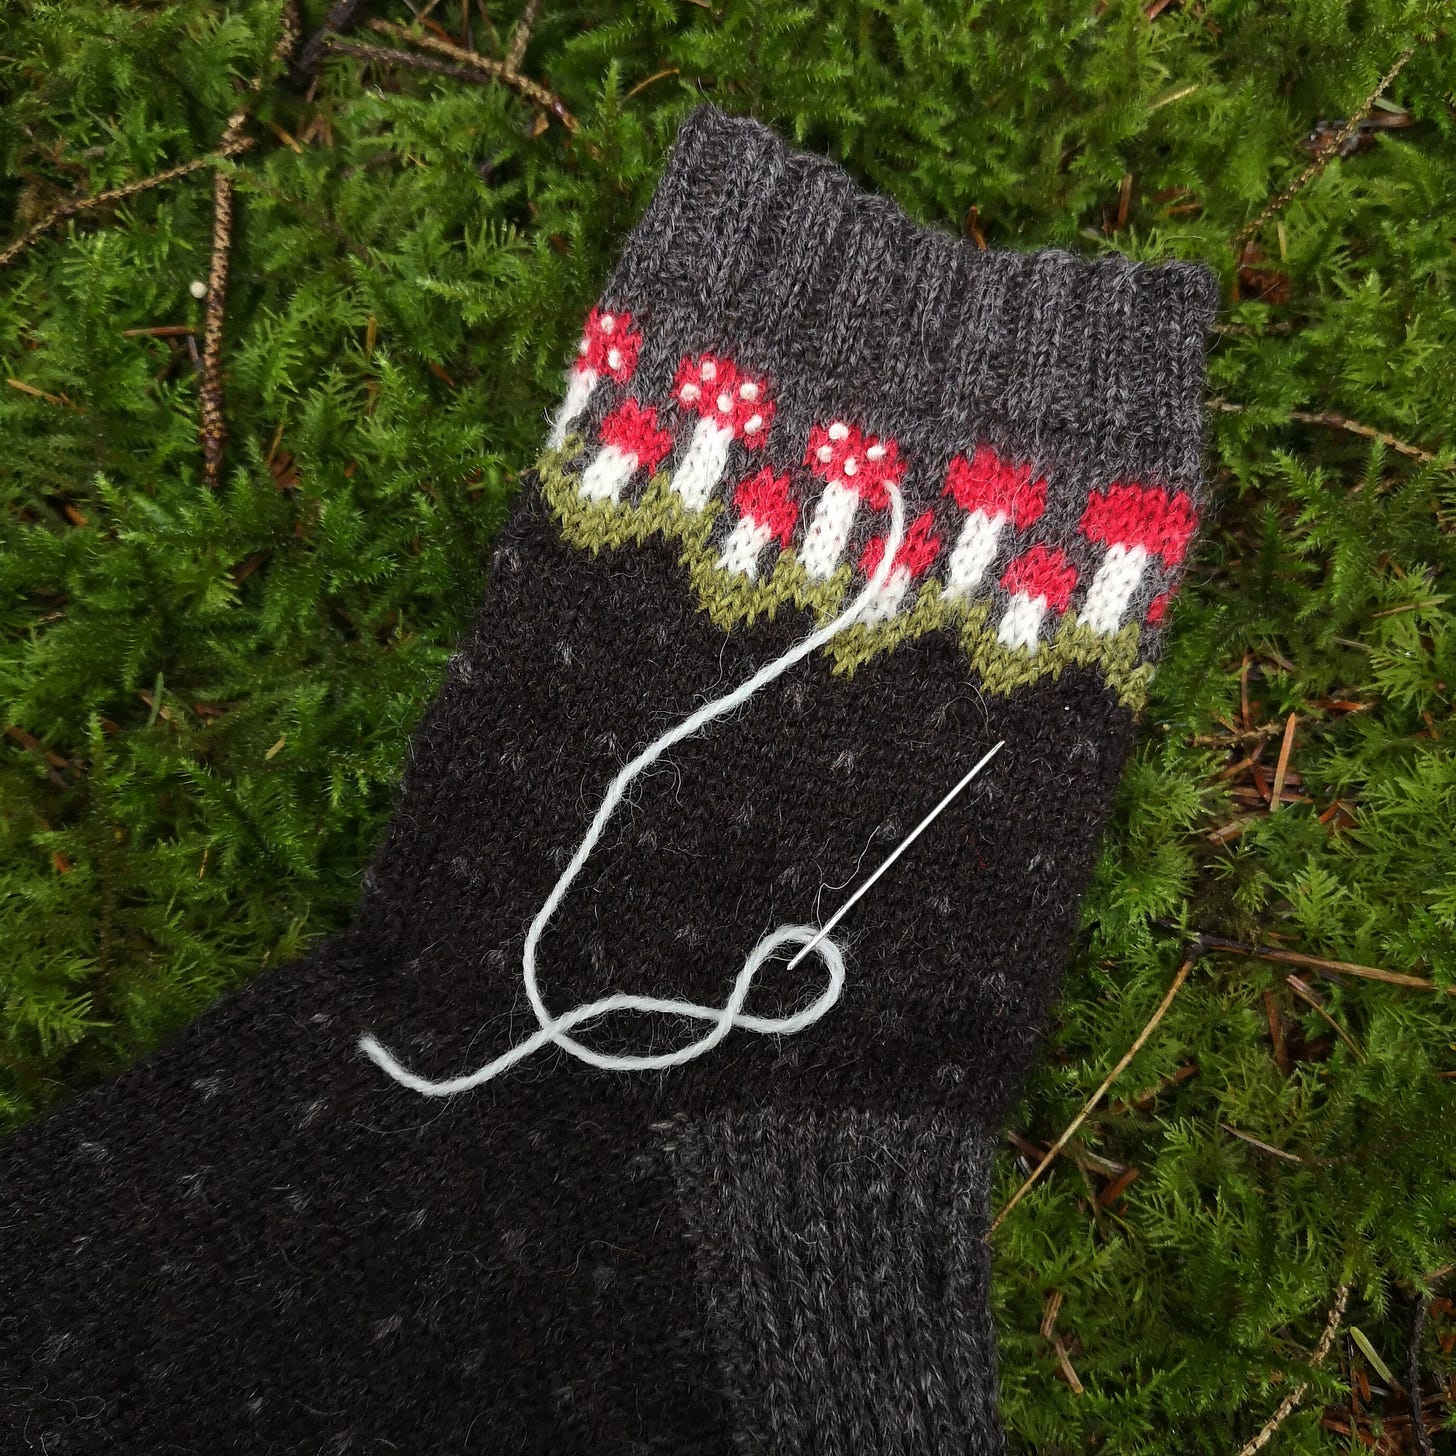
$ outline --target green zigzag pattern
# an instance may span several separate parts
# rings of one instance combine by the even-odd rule
[[[682,542],[682,559],[703,609],[723,630],[775,614],[781,606],[805,609],[822,625],[842,610],[854,575],[846,562],[826,581],[811,584],[796,556],[785,549],[771,570],[754,581],[719,568],[709,539],[723,503],[715,500],[702,510],[688,511],[671,489],[671,471],[656,473],[637,502],[592,501],[582,497],[572,463],[586,448],[580,436],[571,436],[560,449],[545,449],[535,467],[544,495],[570,545],[596,553],[642,543],[655,534]],[[1073,665],[1097,667],[1120,703],[1136,712],[1144,706],[1154,666],[1138,662],[1140,626],[1131,622],[1111,636],[1098,635],[1066,613],[1052,639],[1041,643],[1036,654],[998,642],[989,602],[948,602],[941,597],[940,583],[933,578],[919,586],[913,606],[883,624],[852,626],[824,647],[838,671],[848,674],[871,658],[902,643],[937,630],[955,631],[984,691],[1001,696]]]

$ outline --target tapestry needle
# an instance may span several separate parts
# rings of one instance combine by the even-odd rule
[[[786,969],[792,969],[831,931],[896,861],[973,780],[1004,746],[1006,740],[999,740],[981,758],[900,843],[891,852],[849,898],[787,964]]]

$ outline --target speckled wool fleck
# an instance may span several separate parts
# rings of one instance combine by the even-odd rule
[[[512,1456],[1003,1456],[984,1226],[991,1154],[1049,1018],[1085,886],[1199,511],[1203,348],[1217,293],[1201,268],[986,250],[917,226],[824,159],[793,150],[761,125],[704,107],[685,121],[656,191],[584,327],[556,427],[501,533],[481,609],[413,739],[395,812],[348,931],[224,1000],[151,1058],[0,1145],[0,1449],[64,1456],[305,1456],[344,1451],[512,1452]],[[519,1039],[534,1012],[511,967],[610,783],[641,748],[835,619],[888,559],[894,588],[875,624],[855,623],[761,689],[748,709],[639,776],[539,941],[553,1006],[620,995],[722,1007],[747,947],[772,926],[813,920],[821,885],[849,883],[867,843],[893,844],[998,739],[1007,745],[846,924],[843,991],[829,1012],[793,1038],[728,1035],[710,1055],[662,1072],[605,1072],[547,1046],[511,1074],[423,1107],[357,1052],[366,1029],[426,1079],[446,1078]],[[792,1019],[822,992],[823,967],[765,961],[742,1012]],[[629,1012],[577,1030],[606,1054],[683,1045],[701,1025],[635,1024]],[[717,472],[683,464],[708,418],[734,435]],[[886,549],[887,480],[903,495],[908,532]],[[973,511],[1007,520],[955,565]],[[1120,548],[1115,591],[1098,583]]]

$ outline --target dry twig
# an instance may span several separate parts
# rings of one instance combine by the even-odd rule
[[[542,5],[542,0],[529,0],[520,19],[511,33],[506,52],[504,64],[510,71],[519,72],[528,44]]]
[[[241,135],[225,136],[224,140],[214,152],[141,179],[108,190],[91,197],[74,198],[60,204],[0,252],[0,267],[7,265],[59,223],[69,218],[93,211],[212,166],[219,159],[238,155],[253,145],[252,139]]]
[[[1438,463],[1438,457],[1431,452],[1335,412],[1312,412],[1296,410],[1288,412],[1287,419],[1294,422],[1336,429],[1368,439],[1377,440],[1388,449],[1425,464]],[[1226,413],[1245,413],[1248,407],[1218,398],[1211,398],[1208,407]]]
[[[1274,963],[1296,965],[1333,975],[1348,975],[1398,986],[1456,996],[1456,986],[1442,987],[1420,977],[1373,967],[1314,956],[1306,953],[1253,945],[1202,932],[1184,932],[1169,921],[1158,919],[1151,923],[1175,933],[1184,934],[1203,950],[1235,955]]]
[[[1188,952],[1158,1006],[1131,1045],[1108,1074],[1077,1115],[1053,1144],[1039,1163],[993,1220],[985,1236],[988,1241],[1019,1202],[1035,1183],[1095,1108],[1107,1091],[1141,1048],[1166,1013],[1200,955],[1201,947],[1195,944]]]
[[[539,83],[522,75],[506,63],[491,59],[430,34],[414,32],[403,26],[381,19],[368,21],[368,28],[400,42],[443,57],[459,65],[470,68],[515,90],[539,107],[553,115],[572,133],[579,131],[579,123],[560,99]]]
[[[1272,1438],[1283,1423],[1302,1401],[1308,1390],[1310,1382],[1304,1379],[1287,1395],[1261,1430],[1238,1452],[1238,1456],[1255,1456]],[[1317,1367],[1323,1363],[1332,1347],[1344,1316],[1350,1291],[1349,1285],[1341,1285],[1324,1330],[1311,1358],[1310,1364]]]
[[[1331,158],[1339,154],[1386,91],[1399,75],[1414,54],[1414,46],[1407,47],[1344,126],[1331,140],[1330,145],[1254,218],[1234,235],[1232,243],[1237,248],[1254,235],[1267,221],[1281,210],[1311,181],[1323,171]]]

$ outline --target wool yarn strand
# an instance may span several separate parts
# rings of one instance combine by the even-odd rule
[[[588,1065],[611,1071],[660,1070],[685,1064],[717,1046],[735,1027],[761,1034],[792,1035],[816,1023],[838,1000],[844,981],[844,954],[836,941],[813,927],[785,924],[763,936],[746,958],[727,1000],[719,1008],[673,999],[617,993],[578,1006],[558,1016],[547,1007],[538,984],[537,954],[543,936],[633,781],[663,758],[672,748],[748,702],[756,693],[860,620],[877,599],[894,566],[905,535],[904,503],[897,485],[886,484],[891,520],[879,561],[863,589],[837,618],[806,636],[730,692],[707,703],[643,748],[612,780],[583,839],[529,927],[522,955],[522,980],[540,1030],[472,1072],[448,1079],[425,1079],[404,1066],[371,1034],[361,1036],[358,1048],[399,1084],[424,1096],[446,1096],[478,1088],[552,1042]],[[577,1026],[620,1010],[698,1019],[713,1024],[703,1036],[669,1052],[637,1055],[599,1052],[569,1034]],[[742,1012],[759,968],[782,946],[795,943],[819,956],[829,976],[822,994],[801,1010],[785,1017],[757,1017]]]

